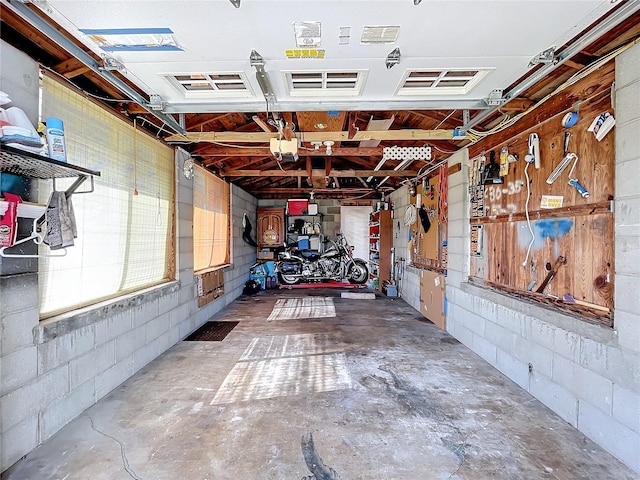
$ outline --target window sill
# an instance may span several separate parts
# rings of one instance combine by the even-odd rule
[[[219,270],[222,270],[232,266],[234,264],[228,263],[230,264],[226,264],[214,267],[198,270],[199,271],[194,271],[194,275],[200,275]]]
[[[564,313],[552,310],[510,295],[465,282],[461,284],[460,289],[464,292],[492,302],[522,314],[533,317],[541,321],[557,327],[564,330],[603,344],[614,346],[618,344],[617,331],[604,325],[594,324]]]
[[[174,280],[163,284],[154,286],[102,302],[48,318],[42,321],[34,329],[34,340],[36,344],[41,344],[58,337],[69,333],[107,318],[120,311],[161,297],[179,290],[179,282]]]

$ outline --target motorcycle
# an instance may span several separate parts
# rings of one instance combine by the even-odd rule
[[[285,285],[292,285],[302,282],[308,282],[332,280],[339,281],[346,279],[351,283],[358,284],[363,284],[369,279],[369,272],[367,264],[363,259],[353,257],[353,247],[348,244],[344,235],[338,233],[336,242],[329,240],[325,241],[322,253],[287,248],[280,256],[279,260],[275,264],[281,283]]]

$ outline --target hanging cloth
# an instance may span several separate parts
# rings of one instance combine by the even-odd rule
[[[251,224],[246,213],[244,213],[243,218],[243,226],[244,228],[242,237],[245,242],[251,246],[258,247],[256,241],[251,238],[252,225]]]
[[[429,230],[431,226],[431,222],[429,218],[429,214],[423,204],[418,211],[419,215],[424,232],[427,233]]]
[[[52,250],[64,248],[74,245],[74,238],[77,238],[77,231],[74,213],[71,198],[67,199],[64,192],[55,191],[51,193],[45,215],[47,228],[46,229],[46,234],[43,240]]]

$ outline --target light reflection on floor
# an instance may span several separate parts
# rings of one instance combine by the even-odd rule
[[[333,298],[329,297],[308,297],[304,298],[290,298],[277,300],[271,313],[267,319],[268,321],[313,318],[327,318],[336,316],[335,308]]]
[[[274,336],[257,338],[252,341],[225,379],[210,404],[226,404],[235,402],[339,390],[351,388],[351,381],[344,353],[335,351],[337,344],[330,341],[327,335],[302,335]]]

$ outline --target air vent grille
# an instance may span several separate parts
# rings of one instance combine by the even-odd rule
[[[361,39],[361,44],[390,44],[395,43],[398,37],[400,28],[399,26],[364,26]]]

